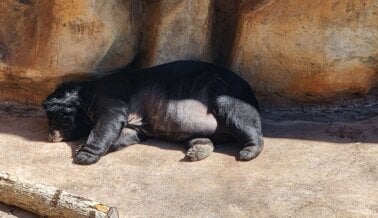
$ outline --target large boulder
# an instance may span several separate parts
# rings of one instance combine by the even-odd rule
[[[378,6],[376,0],[348,1],[333,1],[313,0],[309,1],[297,0],[270,0],[264,1],[246,0],[242,2],[235,42],[230,61],[233,70],[239,73],[254,86],[260,98],[267,101],[285,103],[289,100],[297,102],[320,102],[329,101],[352,94],[365,94],[378,83]]]
[[[0,100],[18,101],[24,103],[39,103],[62,79],[72,79],[78,76],[87,74],[93,71],[119,67],[130,62],[134,56],[137,47],[135,26],[133,22],[131,10],[134,3],[130,0],[83,0],[77,1],[55,0],[48,1],[40,0],[2,0],[0,6]]]

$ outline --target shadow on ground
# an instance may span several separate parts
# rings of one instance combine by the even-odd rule
[[[38,218],[38,216],[32,213],[19,208],[13,206],[7,205],[0,203],[0,217],[3,218],[11,218],[15,217],[20,218]]]
[[[264,137],[276,138],[299,139],[303,140],[320,141],[338,143],[365,142],[378,143],[378,116],[363,120],[344,122],[340,121],[334,122],[294,121],[283,121],[265,120],[263,125]]]
[[[276,114],[273,116],[270,114],[263,117],[263,131],[264,137],[281,138],[288,138],[319,141],[327,141],[337,143],[348,143],[352,141],[363,142],[369,142],[378,143],[378,116],[352,121],[332,121],[332,116],[327,121],[297,120],[293,119],[287,120],[291,117],[278,118]],[[12,117],[0,116],[1,123],[0,128],[0,133],[19,136],[31,141],[45,141],[44,135],[48,128],[46,119],[40,117],[28,118]],[[182,149],[174,143],[160,143],[161,148],[166,149]],[[227,149],[228,145],[221,145],[217,151],[228,153]],[[81,141],[71,143],[74,150],[78,144],[83,143]],[[154,146],[155,143],[147,142],[148,145]],[[237,146],[235,143],[230,146]]]

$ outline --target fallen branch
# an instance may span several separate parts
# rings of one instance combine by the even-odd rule
[[[51,186],[42,184],[28,182],[12,176],[6,173],[0,173],[0,202],[7,204],[16,206],[30,211],[40,215],[51,217],[91,217],[99,218],[106,217],[113,218],[118,218],[118,212],[116,208],[104,205],[79,196],[76,196]]]

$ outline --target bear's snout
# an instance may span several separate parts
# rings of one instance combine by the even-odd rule
[[[50,142],[62,142],[63,140],[63,138],[61,132],[58,130],[50,130],[45,136],[46,139]]]

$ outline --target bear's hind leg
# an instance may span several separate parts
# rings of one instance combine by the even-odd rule
[[[214,146],[211,140],[207,138],[195,138],[188,141],[188,146],[189,148],[186,154],[186,155],[190,160],[191,161],[198,161],[203,159],[207,157],[213,152],[214,148]]]
[[[258,156],[262,150],[263,146],[263,139],[261,125],[261,120],[260,115],[257,109],[252,105],[242,100],[230,96],[224,95],[220,95],[215,100],[215,109],[216,115],[218,119],[226,128],[229,133],[237,140],[241,143],[244,148],[240,151],[239,155],[239,159],[247,161],[252,159]]]

